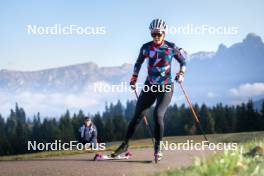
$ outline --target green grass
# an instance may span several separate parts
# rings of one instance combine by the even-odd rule
[[[243,148],[243,152],[239,151],[240,150],[234,151],[226,151],[223,153],[218,153],[206,160],[202,160],[198,158],[195,159],[194,165],[190,166],[190,167],[163,172],[155,175],[158,176],[212,176],[210,175],[217,176],[257,176],[264,175],[264,141],[262,137],[262,140],[257,140],[255,139],[251,141],[240,144],[240,148]],[[252,152],[257,145],[258,149],[262,149],[261,152]]]
[[[72,150],[70,151],[46,151],[33,153],[27,154],[23,154],[6,156],[2,156],[0,157],[0,161],[6,161],[23,160],[30,160],[38,158],[43,158],[61,156],[67,156],[80,154],[91,153],[95,153],[99,151],[79,150]],[[131,141],[131,143],[130,148],[134,148],[132,149],[139,148],[147,148],[152,147],[152,143],[148,141],[150,140],[148,139],[145,139],[141,140],[135,140]],[[109,146],[103,151],[112,151],[118,147],[118,144],[113,144]]]

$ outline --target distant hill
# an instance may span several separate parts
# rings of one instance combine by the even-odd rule
[[[132,68],[132,64],[123,64],[122,66],[112,67],[100,67],[94,63],[91,62],[87,63],[56,68],[37,71],[18,71],[0,70],[0,90],[7,91],[14,91],[16,92],[28,90],[32,91],[49,92],[64,91],[68,92],[75,91],[80,91],[81,88],[87,84],[99,81],[104,81],[114,83],[116,83],[123,80],[127,80],[129,71],[131,72]]]
[[[28,107],[27,112],[31,110],[35,112],[38,108],[37,104],[40,103],[47,112],[50,107],[54,110],[50,112],[62,111],[73,106],[95,111],[100,110],[104,105],[105,101],[116,101],[118,98],[124,101],[133,95],[123,94],[96,94],[86,89],[93,84],[101,81],[107,84],[118,84],[123,81],[129,81],[133,68],[133,64],[124,64],[120,66],[112,67],[100,67],[94,63],[87,63],[56,68],[36,71],[24,71],[0,70],[0,94],[2,98],[0,103],[5,104],[0,111],[8,111],[15,102]],[[245,96],[237,94],[233,96],[231,89],[239,89],[239,86],[246,84],[261,83],[264,85],[264,46],[262,38],[250,32],[241,43],[236,43],[229,47],[220,44],[216,52],[200,52],[192,54],[187,63],[187,70],[185,80],[185,86],[194,102],[212,104],[217,102],[230,103],[238,103],[249,98],[250,94]],[[180,98],[181,93],[177,88],[173,101],[185,102],[183,98]],[[25,98],[32,97],[36,99],[36,109],[29,107],[33,106],[26,101]],[[146,67],[144,64],[140,73],[140,80],[143,81],[146,76]],[[178,65],[175,61],[173,64],[172,73],[175,74],[178,69]],[[264,93],[260,93],[254,98],[259,99],[264,98]],[[90,98],[89,103],[84,97]],[[49,97],[49,101],[44,99]]]

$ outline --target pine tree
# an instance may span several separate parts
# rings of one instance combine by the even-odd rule
[[[114,125],[111,117],[105,117],[104,120],[105,121],[104,125],[105,123],[104,128],[105,138],[106,142],[108,142],[112,141],[113,137],[114,139],[114,134],[113,129],[114,131],[113,127]]]
[[[165,123],[164,126],[165,126],[164,128],[165,132],[164,130],[164,135],[168,136],[172,136],[176,134],[177,134],[177,130],[176,126],[178,122],[179,114],[179,112],[177,104],[172,105],[174,106],[169,106],[165,115],[164,122]]]
[[[75,139],[73,127],[71,121],[70,113],[69,110],[67,110],[64,116],[61,117],[59,123],[59,127],[61,132],[61,136],[60,139],[64,142],[68,142],[72,140],[76,140]]]
[[[260,114],[260,119],[259,117],[260,120],[259,125],[260,125],[259,129],[262,130],[264,130],[264,124],[263,126],[264,122],[264,100],[262,103]]]
[[[119,115],[115,115],[113,118],[113,130],[114,136],[113,140],[122,140],[125,134],[127,127],[127,126],[126,122],[124,118],[121,114]]]
[[[214,125],[215,127],[215,123],[211,113],[205,104],[204,103],[201,107],[200,113],[198,114],[200,114],[200,118],[201,118],[200,122],[202,126],[202,127],[206,133],[213,133],[215,132]]]
[[[40,114],[38,111],[37,116],[34,115],[33,121],[33,125],[32,129],[31,138],[32,141],[40,142],[41,140],[41,123],[40,118]]]
[[[82,124],[83,126],[83,122],[84,114],[82,110],[80,110],[78,114],[79,115],[74,114],[72,120],[71,119],[73,129],[74,131],[74,136],[77,141],[81,141],[80,136],[80,134],[79,129]]]
[[[125,114],[125,119],[128,121],[130,121],[132,118],[134,114],[136,103],[136,102],[132,100],[133,101],[129,101],[129,99],[126,103],[126,107],[124,112]]]
[[[10,148],[6,134],[5,127],[5,122],[2,116],[1,115],[0,113],[0,156],[3,155],[9,154],[10,150]]]
[[[253,101],[251,100],[249,100],[246,105],[246,122],[247,124],[246,131],[254,131],[258,130],[258,115],[255,109],[254,108]]]
[[[15,113],[11,108],[10,113],[10,115],[7,119],[6,125],[5,128],[7,138],[8,142],[10,145],[10,147],[9,154],[13,154],[17,153],[15,152],[16,150],[15,145],[17,145],[16,134],[17,122],[15,114]]]
[[[240,104],[242,105],[238,105],[236,109],[237,119],[238,120],[237,125],[238,132],[248,131],[247,130],[248,126],[247,122],[246,111],[246,107],[245,103]]]
[[[222,103],[220,103],[215,106],[217,107],[214,107],[212,113],[213,111],[213,115],[215,122],[215,131],[218,133],[223,133],[227,132],[227,128],[225,128],[229,125],[228,124],[226,117],[225,111],[223,106]]]
[[[231,133],[229,132],[235,132],[236,130],[236,126],[237,122],[236,113],[234,106],[232,106],[230,107],[226,105],[224,109],[225,116],[227,123],[225,127],[223,127],[225,132]]]
[[[93,119],[93,122],[97,129],[98,137],[98,142],[105,142],[106,140],[106,138],[105,134],[104,129],[105,128],[101,117],[99,113],[96,113]]]
[[[84,112],[81,110],[79,110],[77,117],[80,121],[84,121],[83,120],[85,116]]]
[[[19,120],[17,121],[16,134],[16,141],[14,145],[15,151],[15,153],[25,153],[27,150],[27,144],[29,137],[28,133],[28,129],[27,124],[23,123],[23,121]]]

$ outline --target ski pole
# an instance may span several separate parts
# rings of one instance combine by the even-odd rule
[[[154,144],[154,142],[153,135],[151,127],[148,122],[147,119],[147,118],[144,114],[143,120],[144,118],[144,122],[148,130],[152,140],[153,146]],[[136,96],[136,97],[138,101],[138,94],[135,88],[134,92]]]
[[[180,81],[179,84],[181,88],[186,99],[191,111],[196,122],[199,127],[199,128],[203,135],[204,139],[208,142],[209,142],[206,136],[204,131],[201,126],[201,124],[196,113],[193,108],[192,104],[184,88],[183,87],[182,83]]]

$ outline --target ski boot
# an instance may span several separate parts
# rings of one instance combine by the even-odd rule
[[[127,152],[128,148],[128,143],[124,142],[122,142],[122,144],[111,154],[109,155],[113,158],[114,158],[118,156],[123,153]]]
[[[156,163],[162,159],[163,155],[163,154],[160,148],[160,143],[159,142],[155,142],[154,151],[154,159],[155,163]]]

